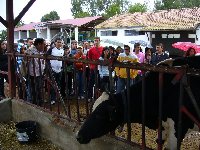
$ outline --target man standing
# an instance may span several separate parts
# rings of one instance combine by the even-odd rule
[[[26,50],[27,49],[28,49],[32,47],[33,45],[33,39],[31,38],[27,38]]]
[[[160,43],[156,45],[156,51],[153,55],[151,59],[151,64],[155,65],[164,60],[169,58],[169,55],[168,54],[164,52],[163,44],[161,43]]]
[[[73,67],[73,62],[67,62],[67,68],[66,66],[68,78],[68,94],[71,96],[75,95],[74,94],[72,87],[72,83],[74,75],[73,77],[73,75],[74,67],[73,69],[74,65]],[[70,52],[68,56],[70,59],[70,57],[73,58],[76,53],[77,55],[77,42],[76,40],[72,40],[71,44],[71,48]]]
[[[27,100],[35,104],[41,105],[42,101],[42,97],[40,89],[41,91],[42,87],[42,78],[45,66],[44,61],[43,59],[35,58],[31,58],[29,65],[28,73],[30,76],[30,82],[28,82],[28,92],[29,97],[31,94],[32,98]],[[26,54],[30,55],[39,54],[43,54],[43,52],[45,48],[45,44],[46,44],[44,39],[42,38],[36,38],[34,42],[34,46],[26,51]]]
[[[116,93],[118,93],[125,89],[127,80],[127,77],[126,68],[115,67],[116,75],[118,77],[117,84],[117,88]],[[120,53],[117,59],[120,62],[129,62],[131,63],[138,62],[138,59],[136,55],[135,54],[131,54],[130,51],[130,47],[128,45],[124,45],[124,53]],[[133,83],[133,79],[137,76],[138,72],[137,70],[130,69],[130,79],[131,77],[130,81],[131,85]]]
[[[53,75],[58,86],[59,87],[60,87],[62,74],[62,63],[63,65],[62,61],[56,60],[50,60],[50,64],[52,68],[53,74]],[[53,48],[51,48],[47,51],[47,55],[58,56],[64,56],[64,50],[60,47],[62,47],[62,40],[60,38],[56,38],[55,41],[55,47]],[[51,104],[55,104],[56,96],[55,89],[52,89],[51,96]]]
[[[93,60],[99,60],[100,57],[102,53],[103,49],[104,48],[100,46],[100,37],[95,37],[94,40],[94,46],[90,48],[90,50],[88,52],[88,59]],[[97,65],[93,64],[90,64],[90,74],[89,78],[88,93],[88,100],[92,99],[93,95],[93,89],[95,81],[95,69],[97,69]]]

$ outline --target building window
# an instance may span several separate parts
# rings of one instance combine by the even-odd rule
[[[119,31],[115,31],[109,30],[107,31],[101,31],[101,36],[117,36],[118,32]]]
[[[168,38],[168,35],[166,34],[162,34],[162,38]]]
[[[139,35],[139,32],[134,30],[124,30],[125,36],[135,36]]]

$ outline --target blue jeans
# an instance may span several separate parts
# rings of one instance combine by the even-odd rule
[[[84,82],[83,77],[83,71],[78,70],[76,74],[77,84],[78,82],[77,86],[78,90],[78,96],[83,96],[84,92],[83,87],[84,84],[82,83]]]
[[[127,80],[127,78],[122,78],[118,77],[117,84],[116,94],[117,93],[119,93],[126,88]],[[134,80],[135,79],[130,79],[130,86],[133,84]]]

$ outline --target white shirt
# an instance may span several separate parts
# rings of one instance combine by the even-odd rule
[[[54,60],[50,60],[50,63],[53,71],[57,73],[61,72],[62,65],[62,61]],[[52,51],[51,55],[54,56],[64,56],[64,50],[62,49],[57,49],[55,46],[52,50]]]

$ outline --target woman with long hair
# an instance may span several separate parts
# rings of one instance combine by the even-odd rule
[[[185,53],[184,57],[193,56],[195,56],[196,52],[196,50],[192,47],[188,48],[188,49]]]
[[[109,71],[108,66],[98,65],[99,74],[100,78],[100,90],[101,92],[106,91],[110,90],[109,89],[109,82],[110,84],[109,77]],[[98,59],[103,61],[105,60],[108,60],[110,58],[110,54],[109,47],[104,47],[100,58]]]

